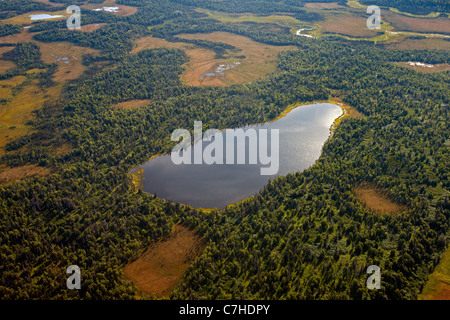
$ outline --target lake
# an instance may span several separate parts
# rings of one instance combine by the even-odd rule
[[[259,164],[202,164],[186,164],[174,165],[170,154],[158,156],[132,170],[132,173],[143,168],[143,190],[148,193],[155,194],[159,197],[198,208],[224,208],[228,205],[235,203],[258,193],[269,181],[277,176],[303,171],[313,165],[320,156],[324,144],[330,135],[330,129],[334,121],[343,114],[342,107],[332,103],[315,103],[294,108],[282,118],[272,122],[244,127],[243,130],[254,129],[258,130],[263,129],[272,130],[279,129],[279,169],[276,175],[261,175],[260,170],[263,165]],[[207,144],[212,142],[203,140],[203,151]],[[268,142],[268,149],[272,150],[270,136]],[[231,143],[231,139],[224,142],[224,151],[227,144]],[[249,151],[248,147],[245,152],[248,160]]]
[[[59,15],[41,14],[35,14],[33,15],[29,15],[30,19],[33,20],[41,20],[52,19],[59,18],[63,17],[63,15]]]

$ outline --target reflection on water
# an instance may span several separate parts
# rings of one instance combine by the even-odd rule
[[[29,15],[30,19],[33,20],[43,20],[50,19],[59,18],[63,17],[63,15],[59,15],[41,14],[35,14],[33,15]]]
[[[170,155],[163,155],[154,158],[133,170],[144,169],[143,178],[143,189],[147,192],[177,202],[203,208],[223,208],[227,205],[234,203],[256,194],[275,176],[266,176],[260,175],[261,165],[230,165],[224,164],[177,165],[173,164]],[[298,171],[302,171],[312,166],[320,156],[323,145],[329,136],[331,126],[336,118],[342,115],[343,111],[339,106],[329,103],[318,103],[310,105],[301,106],[293,110],[284,117],[274,122],[243,128],[268,129],[279,129],[280,136],[279,151],[279,170],[277,175],[284,175]]]

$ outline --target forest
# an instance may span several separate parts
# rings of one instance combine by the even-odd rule
[[[0,299],[136,299],[137,288],[123,277],[123,265],[137,258],[148,246],[169,235],[174,224],[181,223],[197,231],[204,239],[207,247],[191,265],[169,298],[178,299],[416,299],[447,246],[450,234],[449,175],[450,146],[449,125],[450,71],[424,74],[392,63],[415,61],[436,64],[449,62],[449,52],[442,50],[390,50],[368,41],[353,42],[337,37],[313,39],[293,35],[286,26],[249,22],[227,23],[208,18],[193,10],[197,7],[233,13],[248,12],[267,14],[278,12],[301,14],[303,9],[297,1],[119,0],[120,4],[140,6],[137,14],[122,17],[90,12],[86,18],[91,23],[108,22],[106,26],[89,33],[68,30],[59,21],[34,23],[30,30],[35,40],[47,43],[63,41],[99,50],[98,54],[85,55],[83,62],[87,69],[81,77],[66,84],[59,98],[47,101],[34,115],[33,132],[8,144],[0,163],[12,167],[34,164],[51,169],[52,174],[0,186]],[[161,199],[134,187],[129,174],[131,169],[154,155],[171,150],[170,133],[177,128],[190,127],[193,121],[203,121],[204,129],[221,129],[274,120],[287,106],[295,103],[326,100],[336,96],[361,113],[364,117],[344,119],[326,143],[317,164],[305,171],[273,179],[258,195],[224,210],[202,211]],[[257,81],[223,87],[194,87],[183,84],[179,77],[189,57],[180,49],[146,49],[132,55],[135,40],[148,35],[170,41],[181,41],[177,35],[188,33],[208,33],[214,31],[232,32],[265,44],[297,46],[299,50],[280,53],[277,62],[277,72]],[[397,215],[378,215],[361,204],[352,190],[364,182],[385,189],[390,199],[407,208]],[[46,69],[45,77],[50,79],[56,68],[44,63],[38,46],[31,42],[19,43],[1,57],[16,63],[14,75],[36,68]],[[83,270],[82,290],[67,290],[65,269],[74,263]],[[381,290],[368,290],[366,268],[373,264],[380,266],[383,276]],[[200,47],[212,49],[220,57],[238,49],[233,46],[211,41],[185,41]],[[151,99],[149,105],[133,109],[111,108],[113,104],[134,99]],[[21,10],[35,10],[44,4],[26,0],[16,0],[8,5],[0,1],[2,11],[17,10],[13,3],[27,4]],[[421,13],[437,1],[421,1],[414,13]],[[66,143],[72,147],[64,154],[55,153],[55,147]],[[15,28],[6,26],[0,32],[13,33]]]

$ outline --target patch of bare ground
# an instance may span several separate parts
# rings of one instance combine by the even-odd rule
[[[148,249],[141,257],[125,266],[124,273],[125,279],[132,281],[138,289],[140,293],[151,296],[154,295],[159,298],[166,297],[172,292],[190,264],[201,253],[205,246],[201,238],[193,231],[182,225],[176,225],[170,237],[155,244]]]
[[[430,67],[418,65],[413,65],[409,64],[406,62],[394,62],[394,64],[401,66],[406,67],[413,70],[425,73],[431,73],[445,71],[450,70],[450,65],[446,63],[447,64],[441,64],[431,65],[434,67]]]
[[[36,33],[31,33],[27,30],[29,29],[24,29],[21,33],[0,37],[0,43],[13,43],[32,42],[37,42],[31,38]]]
[[[10,168],[4,166],[0,168],[0,184],[7,185],[19,180],[35,176],[45,176],[51,174],[51,169],[45,167],[41,167],[36,165],[26,165],[22,166]]]
[[[149,99],[144,99],[142,100],[132,100],[119,103],[116,104],[111,106],[111,107],[116,108],[129,109],[136,108],[144,106],[147,106],[152,101]]]
[[[315,2],[313,3],[306,3],[303,5],[307,8],[314,9],[332,9],[345,8],[336,2],[327,3]]]
[[[372,210],[378,214],[386,214],[399,213],[405,209],[405,207],[394,202],[388,198],[382,190],[372,185],[367,184],[363,184],[358,187],[354,189],[354,192],[360,202],[368,208]]]

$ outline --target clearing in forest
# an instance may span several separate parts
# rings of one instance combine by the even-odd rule
[[[427,50],[431,49],[438,50],[450,50],[450,42],[443,39],[437,38],[415,39],[405,37],[398,41],[393,41],[389,43],[386,43],[385,47],[388,49],[401,50],[415,50],[413,49],[422,50]]]
[[[424,33],[433,33],[450,34],[450,19],[445,17],[435,18],[419,18],[404,16],[406,15],[397,14],[387,10],[382,10],[382,19],[385,19],[390,25],[394,27],[396,31],[406,31]]]
[[[276,61],[280,52],[291,50],[299,50],[294,46],[274,46],[254,41],[247,37],[225,32],[215,32],[206,34],[185,34],[178,36],[185,39],[197,39],[223,43],[235,46],[242,50],[230,55],[224,59],[216,59],[215,55],[212,51],[208,50],[211,53],[196,57],[192,56],[188,54],[191,60],[186,64],[186,70],[182,76],[182,80],[189,85],[202,86],[212,85],[223,86],[253,81],[264,77],[276,71]],[[208,76],[208,74],[217,74],[216,70],[222,65],[226,67],[238,63],[235,68],[231,68],[224,72],[224,76]]]
[[[193,231],[181,225],[176,225],[170,237],[155,244],[148,249],[143,255],[133,262],[126,265],[124,271],[124,277],[133,282],[140,292],[149,296],[154,295],[160,298],[169,296],[181,278],[192,261],[199,256],[205,246],[201,238]]]
[[[45,63],[49,64],[54,63],[58,65],[57,70],[54,75],[53,80],[58,83],[62,83],[68,80],[77,79],[88,68],[82,64],[82,58],[83,54],[94,54],[98,52],[98,50],[85,47],[81,47],[68,42],[58,42],[44,43],[36,41],[35,43],[39,45],[41,53],[41,60]]]
[[[34,165],[28,165],[10,168],[2,165],[0,169],[0,184],[7,185],[16,181],[30,177],[37,176],[45,176],[51,173],[51,169]]]
[[[370,209],[380,214],[387,213],[400,213],[404,208],[404,207],[394,202],[385,196],[382,191],[377,188],[373,186],[364,184],[356,188],[354,192],[359,200],[363,204]]]
[[[3,19],[1,23],[8,24],[17,24],[24,25],[29,24],[30,26],[33,22],[40,21],[57,21],[67,19],[68,16],[71,16],[66,12],[66,8],[62,10],[58,11],[36,11],[23,13],[7,19]],[[55,17],[48,19],[32,20],[30,16],[38,15],[42,15],[40,14],[44,14],[48,15],[53,16]]]
[[[323,33],[332,33],[339,34],[352,37],[361,38],[371,38],[377,36],[381,30],[377,30],[375,29],[371,30],[367,28],[367,18],[365,17],[353,15],[347,13],[341,14],[327,15],[327,19],[325,21],[316,23],[317,28],[318,32]]]
[[[0,38],[0,43],[33,42],[39,46],[41,54],[41,60],[45,63],[49,64],[56,63],[57,69],[52,78],[56,85],[48,88],[40,88],[38,84],[38,80],[31,77],[26,84],[27,76],[17,76],[4,80],[0,80],[0,156],[4,154],[4,148],[6,144],[33,131],[31,126],[27,125],[27,122],[33,119],[33,111],[41,108],[46,101],[56,100],[60,95],[63,86],[66,82],[80,77],[87,68],[82,63],[82,54],[95,54],[98,50],[85,47],[81,47],[67,42],[57,42],[45,43],[32,39],[32,34],[28,30],[24,30],[21,34],[12,35]],[[4,73],[10,69],[15,67],[15,63],[5,60],[0,60],[0,73]],[[15,47],[0,47],[0,58],[6,52],[13,49]],[[30,76],[34,73],[42,72],[46,69],[34,69],[27,72]]]
[[[174,49],[178,49],[187,50],[195,48],[193,45],[180,42],[171,42],[164,39],[151,36],[145,36],[135,41],[135,46],[131,53],[134,54],[146,49],[165,48]]]
[[[92,32],[100,28],[105,25],[107,24],[105,23],[94,23],[90,24],[87,24],[83,25],[82,23],[80,30],[80,31],[85,32]]]
[[[149,105],[151,101],[150,99],[144,99],[140,100],[131,100],[123,102],[118,103],[111,106],[111,107],[115,108],[130,109],[136,108]]]
[[[58,67],[53,79],[56,83],[61,83],[67,80],[72,80],[78,78],[87,69],[82,63],[82,54],[94,54],[99,52],[98,50],[80,46],[67,42],[42,42],[34,40],[32,37],[35,33],[31,33],[27,30],[21,31],[21,33],[3,37],[0,37],[0,43],[11,43],[32,42],[39,46],[42,61],[49,64],[56,63]],[[0,47],[0,58],[4,52],[14,49],[14,47]],[[10,61],[0,60],[0,64],[2,65],[15,66]],[[96,28],[94,24],[92,28]],[[84,31],[88,32],[88,28]]]
[[[192,86],[226,86],[239,83],[244,83],[256,80],[264,77],[276,71],[276,61],[279,53],[283,51],[294,50],[298,48],[294,46],[273,46],[254,41],[246,37],[226,32],[213,32],[213,33],[184,34],[177,36],[186,39],[193,39],[208,40],[214,42],[219,42],[232,45],[242,50],[224,57],[218,60],[214,51],[183,42],[170,42],[166,40],[149,36],[138,39],[132,53],[136,53],[144,49],[165,48],[174,48],[184,50],[189,60],[184,66],[185,70],[181,76],[182,81],[186,84]],[[224,71],[222,75],[217,75],[216,71],[222,64],[225,69],[229,66],[233,66]]]
[[[261,15],[249,13],[229,13],[199,8],[195,10],[202,13],[207,14],[209,18],[217,20],[221,22],[228,23],[233,23],[252,22],[264,24],[279,24],[283,25],[290,24],[298,24],[302,22],[292,16],[285,14]]]
[[[10,79],[0,81],[0,98],[8,100],[0,104],[0,155],[3,155],[5,145],[24,135],[30,134],[34,129],[26,123],[35,117],[32,112],[42,107],[45,101],[49,101],[54,97],[60,96],[60,87],[56,86],[51,88],[41,89],[37,84],[37,80],[32,80],[29,84],[18,90],[17,89],[25,79],[25,76],[17,76]],[[22,81],[16,82],[17,78]],[[13,94],[14,89],[15,93]]]

